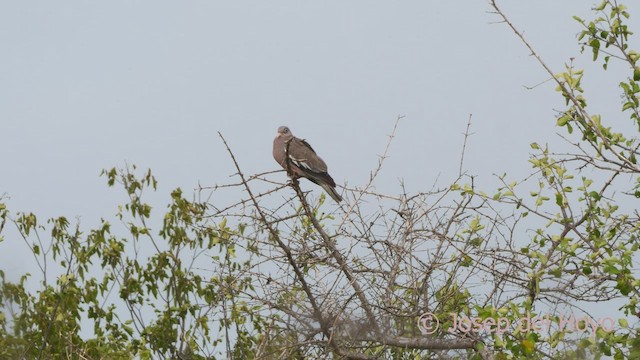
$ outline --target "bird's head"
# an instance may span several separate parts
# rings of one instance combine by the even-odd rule
[[[282,138],[286,140],[291,138],[293,136],[290,130],[287,126],[280,126],[278,129],[277,133],[277,137]]]

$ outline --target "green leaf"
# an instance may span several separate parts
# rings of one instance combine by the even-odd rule
[[[562,194],[558,192],[557,194],[556,192],[556,203],[557,205],[562,207],[564,202],[564,198]]]
[[[622,318],[618,319],[618,321],[619,325],[623,328],[628,328],[628,323],[626,319],[625,318]]]
[[[616,266],[610,265],[606,265],[603,269],[604,272],[611,274],[616,275],[620,273],[620,270],[615,267]]]
[[[630,102],[627,102],[623,105],[622,110],[623,111],[627,111],[625,110],[631,109],[633,108],[635,104],[633,102],[629,101]]]
[[[534,352],[535,348],[535,344],[532,340],[526,339],[524,340],[522,340],[521,344],[523,348],[525,354],[531,354]]]
[[[557,121],[557,125],[561,127],[567,125],[567,124],[571,119],[571,117],[569,115],[565,114],[560,117],[559,117]]]
[[[562,275],[562,270],[559,268],[555,268],[548,271],[549,274],[555,276],[553,277],[560,278]]]
[[[593,61],[597,60],[598,54],[599,54],[600,42],[599,40],[594,38],[589,43],[593,50]]]

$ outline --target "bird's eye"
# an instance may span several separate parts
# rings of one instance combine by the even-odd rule
[[[283,130],[283,134],[284,132],[285,134],[289,132],[289,130],[290,129],[286,128]]]

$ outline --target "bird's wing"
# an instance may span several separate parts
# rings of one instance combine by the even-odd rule
[[[293,137],[286,146],[288,146],[288,158],[295,167],[299,169],[300,175],[305,177],[317,184],[327,184],[332,187],[336,186],[335,182],[328,173],[326,163],[317,155],[313,149],[305,140],[300,139]]]
[[[302,170],[320,174],[327,172],[327,165],[315,152],[311,146],[304,140],[293,137],[288,145],[288,156],[291,161]]]

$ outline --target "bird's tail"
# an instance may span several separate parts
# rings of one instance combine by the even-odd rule
[[[320,183],[320,185],[334,200],[338,203],[342,201],[343,200],[341,196],[337,193],[336,189],[328,184],[324,183]]]

